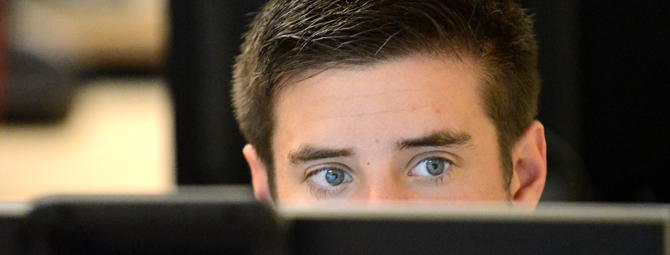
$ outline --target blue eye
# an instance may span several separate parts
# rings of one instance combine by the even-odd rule
[[[410,169],[409,175],[432,176],[438,176],[442,174],[446,171],[448,171],[452,164],[448,161],[440,158],[430,158],[424,160],[420,162],[411,170]]]
[[[325,169],[319,170],[314,174],[309,177],[312,182],[320,186],[328,187],[332,187],[340,185],[343,183],[351,182],[352,180],[350,175],[344,171],[339,169],[334,168],[332,169]]]

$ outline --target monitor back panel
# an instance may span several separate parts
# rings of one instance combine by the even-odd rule
[[[30,209],[29,205],[18,203],[4,203],[0,202],[0,255],[10,254],[16,254],[17,252],[16,246],[17,232],[21,223]]]
[[[539,211],[533,214],[523,214],[492,212],[485,213],[435,212],[433,215],[413,212],[395,215],[387,211],[367,212],[368,216],[362,217],[356,213],[344,213],[338,216],[331,213],[323,217],[317,217],[318,213],[312,213],[308,216],[293,217],[293,254],[468,254],[586,254],[590,255],[601,254],[606,255],[627,254],[634,255],[647,254],[654,255],[667,254],[667,236],[668,228],[667,211],[660,210],[647,214],[643,212],[603,214],[593,213],[580,215],[579,209],[567,208],[574,211],[562,216],[562,210]]]
[[[656,224],[590,224],[568,223],[526,223],[522,224],[507,222],[443,222],[389,221],[373,220],[369,221],[351,220],[308,220],[295,223],[294,244],[296,254],[512,254],[601,254],[605,255],[626,254],[641,254],[658,255],[663,254],[663,226]]]

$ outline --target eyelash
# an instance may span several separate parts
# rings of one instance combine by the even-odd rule
[[[308,182],[308,188],[311,195],[317,199],[323,199],[333,195],[339,194],[347,188],[347,185],[340,185],[336,187],[332,188],[325,188],[317,185],[308,180],[314,175],[326,170],[335,168],[337,167],[328,166],[330,167],[323,167],[312,171],[307,174],[306,177],[302,182]],[[348,172],[340,168],[336,168],[346,172]]]
[[[446,172],[438,176],[431,177],[427,176],[414,176],[411,178],[415,178],[419,181],[427,185],[436,187],[442,185],[444,181],[445,176],[450,176],[453,171],[453,167],[457,166],[453,161],[443,157],[435,156],[429,156],[431,157],[422,158],[411,165],[410,170],[413,169],[422,162],[427,160],[436,159],[442,160],[451,165],[448,169],[444,171]]]
[[[414,177],[420,180],[419,181],[423,182],[424,184],[432,186],[437,187],[443,184],[445,175],[449,175],[449,173],[446,173],[439,176],[433,177],[424,176]]]

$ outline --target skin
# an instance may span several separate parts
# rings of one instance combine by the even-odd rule
[[[378,204],[393,201],[473,201],[511,204],[515,206],[534,207],[540,198],[546,175],[546,146],[543,126],[538,122],[531,123],[511,151],[514,171],[510,187],[504,186],[495,126],[484,112],[479,92],[481,88],[476,66],[472,61],[416,55],[364,67],[335,68],[319,72],[307,72],[288,83],[278,95],[275,107],[276,119],[275,131],[272,142],[275,163],[277,200],[280,204],[309,205],[319,201],[356,201],[360,203]],[[252,145],[247,145],[243,151],[251,168],[255,195],[260,200],[272,204],[267,179],[267,170],[256,154]],[[323,169],[340,169],[346,178],[342,184],[332,187],[325,181]],[[426,162],[443,162],[446,170],[436,177],[426,173]]]

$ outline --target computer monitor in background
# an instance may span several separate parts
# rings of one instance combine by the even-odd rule
[[[26,215],[28,214],[31,207],[29,205],[22,203],[16,203],[0,202],[0,254],[16,254],[16,236],[18,228]]]

